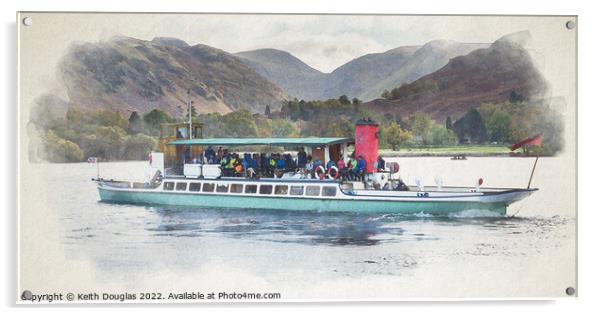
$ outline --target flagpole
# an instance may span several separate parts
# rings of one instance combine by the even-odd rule
[[[98,158],[96,158],[97,170],[97,179],[100,179],[99,173],[100,175],[99,166],[99,162]]]
[[[527,189],[529,189],[531,184],[535,169],[540,155],[539,152],[538,153],[535,160],[531,173],[528,184]]]

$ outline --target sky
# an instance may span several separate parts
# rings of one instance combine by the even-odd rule
[[[206,14],[125,14],[65,13],[44,14],[32,14],[33,25],[22,30],[29,33],[36,28],[52,41],[45,49],[51,60],[58,59],[72,42],[106,40],[116,35],[124,35],[146,40],[159,36],[164,36],[180,38],[193,45],[201,43],[233,53],[241,51],[263,48],[273,48],[288,51],[309,65],[323,72],[330,72],[348,61],[366,54],[379,52],[405,45],[421,45],[429,41],[443,39],[467,42],[490,43],[506,34],[532,28],[534,22],[527,18],[468,16],[408,16],[340,15],[284,15]]]

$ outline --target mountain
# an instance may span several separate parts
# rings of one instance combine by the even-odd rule
[[[477,49],[488,47],[491,44],[469,43],[463,43],[447,40],[436,40],[427,43],[421,47],[414,51],[413,55],[407,57],[401,65],[394,67],[395,70],[382,79],[365,88],[360,95],[360,99],[371,100],[380,97],[384,90],[390,90],[403,84],[411,82],[421,77],[439,69],[447,64],[449,60],[455,57],[465,55]]]
[[[426,112],[439,121],[444,121],[448,115],[456,119],[463,114],[471,107],[487,102],[503,102],[518,97],[532,99],[544,97],[547,92],[547,84],[542,75],[535,66],[528,52],[523,46],[529,37],[529,33],[518,33],[503,37],[495,42],[489,47],[476,50],[466,55],[453,58],[444,67],[408,84],[403,85],[393,90],[391,99],[377,99],[366,104],[370,109],[383,114],[388,113],[392,115],[409,116],[417,112]]]
[[[453,57],[466,54],[476,49],[488,46],[488,44],[468,44],[451,41],[437,40],[428,43],[422,46],[403,46],[380,53],[368,54],[355,59],[339,67],[332,72],[325,74],[312,68],[287,52],[270,49],[265,49],[243,52],[234,54],[239,57],[248,65],[270,81],[279,86],[287,93],[298,98],[307,100],[337,98],[342,95],[368,100],[380,97],[383,91],[417,79],[442,67]]]
[[[365,55],[355,59],[341,66],[333,71],[330,75],[329,84],[323,95],[323,98],[337,97],[344,94],[349,97],[372,98],[380,96],[382,90],[374,97],[365,95],[366,91],[374,89],[374,87],[400,69],[415,53],[421,47],[417,46],[403,46],[385,52]]]
[[[527,50],[523,47],[529,40],[529,33],[516,33],[504,37],[492,44],[469,44],[442,40],[432,41],[420,46],[403,46],[385,52],[365,55],[346,63],[330,73],[323,73],[309,66],[289,53],[273,49],[261,49],[233,54],[202,44],[192,46],[179,39],[161,37],[148,41],[125,37],[116,37],[108,41],[74,44],[59,64],[59,76],[67,91],[67,104],[93,108],[100,107],[129,111],[147,112],[155,108],[160,108],[175,116],[183,116],[186,112],[187,90],[191,90],[191,98],[198,113],[218,112],[223,113],[243,109],[262,114],[267,104],[274,110],[279,110],[282,100],[292,97],[308,100],[335,98],[344,94],[350,98],[357,97],[364,100],[378,98],[385,89],[393,91],[392,97],[370,101],[365,104],[375,111],[406,116],[418,111],[423,111],[440,120],[449,115],[455,117],[465,112],[468,106],[508,100],[510,95],[532,98],[546,94],[546,82],[535,67]],[[49,102],[55,100],[47,97],[40,100]]]
[[[187,90],[189,90],[197,112],[203,113],[212,112],[226,113],[237,109],[247,109],[253,112],[263,112],[266,105],[278,110],[282,100],[288,97],[281,89],[258,74],[234,55],[206,45],[190,45],[178,39],[168,38],[155,38],[151,42],[127,37],[116,37],[111,40],[97,43],[82,43],[72,46],[59,65],[59,74],[66,87],[70,104],[85,107],[103,107],[129,111],[137,110],[145,113],[157,107],[177,116],[181,116],[187,112]]]
[[[399,68],[405,61],[419,47],[413,46],[396,48],[382,53],[364,55],[341,66],[330,73],[323,73],[311,67],[287,52],[271,49],[263,49],[243,52],[235,54],[245,63],[270,81],[279,86],[289,95],[306,100],[314,100],[336,98],[344,94],[350,97],[360,96],[365,89],[384,79]]]
[[[276,84],[288,94],[299,98],[309,100],[322,98],[323,85],[327,79],[327,75],[309,66],[294,56],[287,52],[274,49],[261,49],[236,53],[235,55],[259,74]]]

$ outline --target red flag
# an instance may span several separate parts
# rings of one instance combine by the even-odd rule
[[[536,136],[526,139],[513,145],[509,147],[511,151],[513,151],[524,146],[528,145],[541,146],[543,138],[541,134],[537,134]]]

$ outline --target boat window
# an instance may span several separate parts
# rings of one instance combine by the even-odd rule
[[[176,138],[180,139],[181,138],[188,138],[188,128],[186,127],[178,127],[177,130]]]
[[[302,186],[298,186],[292,185],[290,188],[290,195],[303,195],[304,189],[304,187]]]
[[[176,190],[179,191],[186,191],[187,185],[187,183],[183,182],[178,182],[176,185]]]
[[[201,127],[195,127],[194,129],[193,138],[202,138],[202,131]]]
[[[172,191],[174,188],[174,182],[164,182],[163,189],[166,190]]]
[[[307,196],[318,196],[320,193],[320,187],[318,186],[307,186],[306,193]]]
[[[279,195],[286,195],[288,191],[288,186],[286,185],[276,185],[274,194]]]
[[[249,193],[252,194],[257,192],[257,185],[246,185],[245,188],[245,193]]]
[[[217,190],[215,191],[220,192],[228,192],[228,184],[218,184],[217,186]]]
[[[202,191],[205,192],[213,192],[215,188],[215,183],[205,183],[204,182]]]
[[[325,186],[323,187],[322,188],[322,196],[335,196],[336,194],[336,187],[330,186]]]
[[[260,194],[272,194],[272,185],[261,185],[259,190]]]
[[[189,191],[199,192],[201,187],[201,183],[195,182],[191,183],[190,183],[189,187]]]
[[[175,130],[173,127],[167,126],[162,126],[161,129],[161,138],[164,138],[171,137],[175,136]]]
[[[242,193],[243,189],[243,185],[241,184],[231,184],[230,188],[230,192],[233,193]]]

